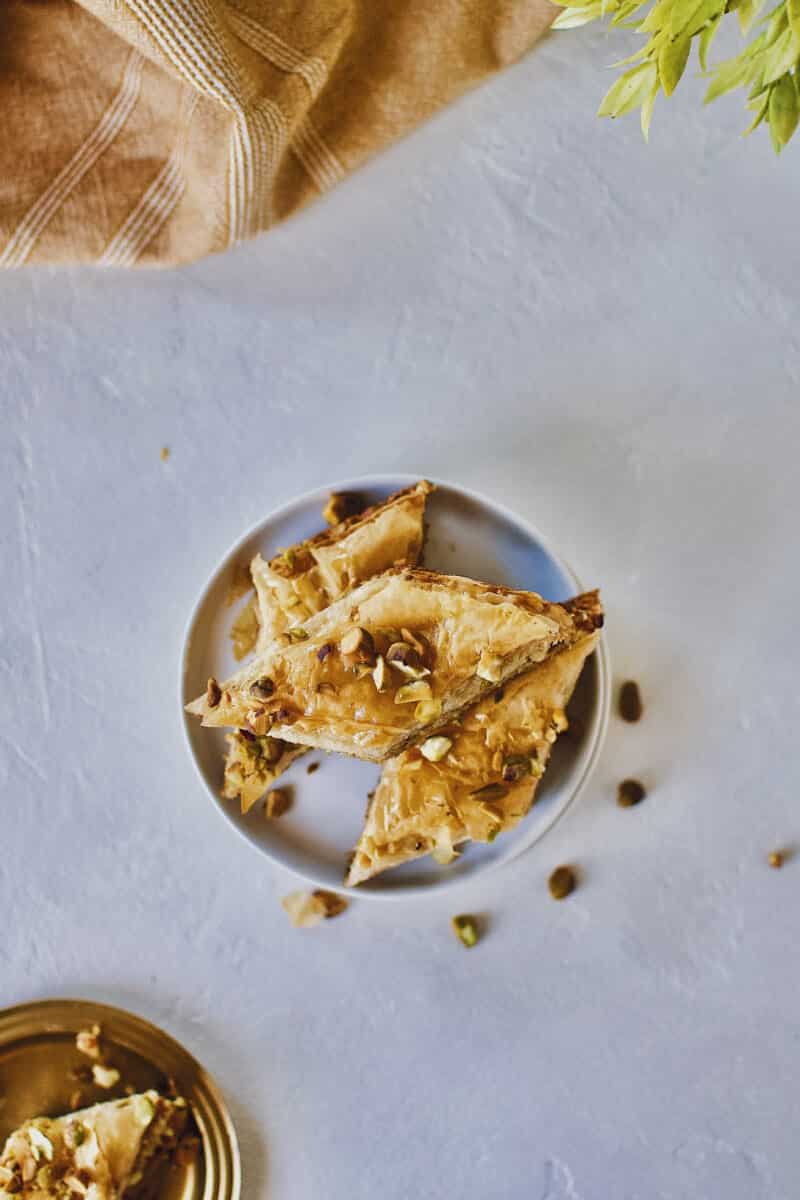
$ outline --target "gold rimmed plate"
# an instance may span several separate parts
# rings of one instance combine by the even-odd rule
[[[0,1011],[0,1143],[25,1120],[40,1115],[57,1117],[73,1109],[124,1096],[126,1085],[138,1092],[153,1088],[164,1092],[172,1083],[190,1105],[201,1146],[188,1165],[173,1167],[165,1178],[158,1200],[239,1200],[241,1193],[241,1169],[236,1133],[223,1098],[205,1069],[178,1043],[155,1026],[124,1010],[83,1000],[49,1000],[20,1005]],[[76,1034],[96,1024],[101,1026],[109,1063],[120,1071],[120,1084],[111,1091],[82,1083],[78,1077],[89,1061],[76,1050]]]

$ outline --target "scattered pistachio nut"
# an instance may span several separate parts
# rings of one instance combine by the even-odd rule
[[[643,714],[643,706],[639,686],[634,680],[624,681],[620,689],[618,707],[619,713],[623,720],[632,723],[638,722]]]
[[[293,626],[286,631],[291,642],[298,643],[309,639],[309,633],[301,626]]]
[[[420,752],[428,761],[436,763],[442,760],[449,752],[452,747],[452,740],[445,736],[432,736],[424,741],[420,747]]]
[[[99,1059],[101,1050],[100,1049],[101,1027],[94,1024],[91,1028],[79,1031],[76,1037],[76,1048],[82,1054],[93,1059]]]
[[[288,790],[281,788],[276,788],[267,793],[264,812],[267,819],[277,819],[284,815],[291,807],[291,800]]]
[[[637,780],[633,779],[625,779],[619,783],[617,791],[617,804],[621,807],[625,808],[637,805],[646,797],[646,790],[642,784]]]
[[[375,656],[375,650],[374,641],[371,635],[367,630],[360,627],[355,627],[343,635],[340,644],[340,650],[343,655],[352,656],[361,661],[374,660]]]
[[[219,685],[215,677],[208,678],[206,693],[206,700],[209,707],[214,708],[218,706],[222,698],[222,693]]]
[[[576,886],[576,880],[574,872],[571,867],[564,865],[555,869],[549,877],[548,884],[551,896],[556,900],[562,900],[572,893]]]
[[[266,734],[271,722],[270,716],[263,710],[250,710],[247,715],[247,721],[249,727],[255,735],[262,736]]]
[[[251,695],[260,700],[268,700],[273,694],[275,690],[275,686],[273,680],[267,676],[262,676],[251,684],[249,690]]]
[[[364,498],[357,493],[351,492],[343,492],[341,493],[331,493],[322,512],[323,519],[330,525],[335,525],[363,510],[364,506]]]
[[[531,761],[530,757],[523,755],[509,755],[504,758],[502,766],[502,777],[505,782],[512,783],[518,782],[525,776],[531,773]]]
[[[163,463],[169,460],[170,454],[170,449],[166,446],[162,446],[160,453],[160,458]]]
[[[784,865],[785,859],[784,853],[780,851],[772,851],[768,857],[769,866],[775,869],[779,869]]]
[[[54,1154],[54,1149],[52,1141],[35,1125],[30,1125],[28,1129],[28,1136],[33,1154],[37,1162],[43,1157],[49,1162],[52,1162]]]
[[[309,928],[319,924],[322,920],[337,916],[347,908],[348,904],[347,900],[335,893],[322,890],[311,892],[298,891],[288,894],[281,902],[292,924],[299,928]]]
[[[282,756],[286,748],[286,744],[281,739],[265,736],[258,744],[264,759],[270,765],[274,765]]]
[[[383,692],[387,690],[390,674],[383,656],[378,655],[376,666],[372,671],[372,675],[375,687],[378,692]]]
[[[432,693],[430,685],[427,681],[421,680],[417,680],[401,686],[395,693],[394,700],[396,704],[416,703],[420,701],[432,699]]]
[[[116,1086],[120,1080],[120,1072],[115,1068],[96,1063],[92,1069],[93,1079],[96,1086],[107,1090]]]
[[[474,916],[468,914],[456,915],[451,919],[451,923],[453,930],[463,945],[467,948],[471,948],[475,946],[478,940],[478,932],[476,920]]]
[[[426,649],[425,643],[419,638],[406,628],[402,627],[400,632],[404,642],[411,645],[420,657],[424,657]]]

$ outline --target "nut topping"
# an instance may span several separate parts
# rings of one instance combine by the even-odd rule
[[[340,644],[341,653],[345,656],[364,662],[375,659],[375,648],[373,638],[368,631],[360,627],[357,627],[348,631],[342,638]]]
[[[383,692],[387,690],[390,673],[383,657],[379,655],[377,660],[377,664],[372,672],[372,675],[375,687],[378,692]]]
[[[428,761],[436,763],[442,760],[449,752],[452,747],[452,740],[445,736],[432,736],[424,741],[420,747],[420,752]]]
[[[249,690],[251,695],[255,698],[264,701],[269,699],[273,694],[275,690],[274,682],[267,676],[262,676],[251,684]]]
[[[503,780],[509,783],[515,783],[531,772],[531,759],[522,755],[510,755],[504,759],[502,767],[502,776]]]
[[[291,806],[291,799],[287,789],[277,788],[267,792],[264,814],[267,819],[276,819],[281,817],[288,811]]]

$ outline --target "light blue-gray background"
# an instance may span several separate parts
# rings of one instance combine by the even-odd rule
[[[648,149],[634,121],[595,123],[591,114],[623,47],[592,31],[549,38],[529,59],[464,100],[295,220],[255,244],[178,272],[139,274],[36,270],[0,277],[0,555],[0,773],[5,817],[0,872],[0,1004],[53,994],[91,995],[133,1008],[168,1027],[210,1067],[231,1099],[243,1142],[246,1200],[794,1200],[800,1178],[797,924],[800,858],[774,873],[764,863],[774,846],[800,841],[796,640],[800,338],[797,259],[800,144],[775,161],[765,134],[742,144],[738,97],[702,111],[695,80],[657,111]],[[480,886],[468,904],[491,915],[491,935],[468,955],[449,934],[450,899],[392,907],[356,903],[345,917],[309,933],[291,930],[278,902],[289,885],[222,824],[198,785],[181,738],[175,684],[183,622],[219,553],[275,504],[326,479],[382,470],[437,474],[489,493],[537,523],[587,582],[603,585],[615,673],[641,680],[648,712],[637,728],[613,723],[600,768],[580,803],[538,849]],[[563,859],[581,864],[583,887],[561,907],[547,896],[547,872]],[[614,784],[628,773],[644,779],[651,795],[638,810],[616,809]]]

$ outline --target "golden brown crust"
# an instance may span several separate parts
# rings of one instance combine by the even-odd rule
[[[245,669],[221,686],[221,701],[213,708],[203,696],[186,707],[208,725],[244,726],[259,735],[268,732],[285,740],[381,762],[434,731],[499,685],[545,658],[554,649],[573,644],[585,633],[583,609],[578,620],[565,606],[547,603],[538,595],[418,569],[390,571],[365,583],[276,642]],[[369,637],[355,655],[341,652],[340,642],[361,627]],[[425,652],[421,655],[413,649],[415,639]],[[406,662],[394,659],[399,647]]]
[[[583,632],[574,646],[558,651],[469,710],[460,722],[447,730],[447,736],[411,749],[386,763],[378,786],[369,803],[362,834],[351,859],[345,882],[352,887],[388,868],[432,852],[443,863],[455,854],[453,848],[469,840],[488,841],[517,824],[530,809],[556,737],[566,726],[564,712],[585,661],[597,643],[599,632]],[[582,597],[564,607],[601,615],[596,594],[594,602]]]
[[[435,485],[425,479],[419,482],[390,495],[385,501],[366,507],[357,513],[324,530],[292,548],[292,553],[301,557],[303,551],[335,544],[350,535],[353,531],[374,521],[377,516],[397,505],[410,496],[429,496],[435,489]],[[281,574],[286,568],[286,552],[282,551],[269,560],[269,566]],[[305,568],[298,566],[296,573]]]
[[[260,629],[256,648],[258,652],[289,627],[305,621],[366,579],[394,566],[416,564],[421,553],[425,534],[424,515],[428,496],[435,488],[424,480],[353,516],[268,560],[256,555],[251,564],[251,575],[256,589]]]

